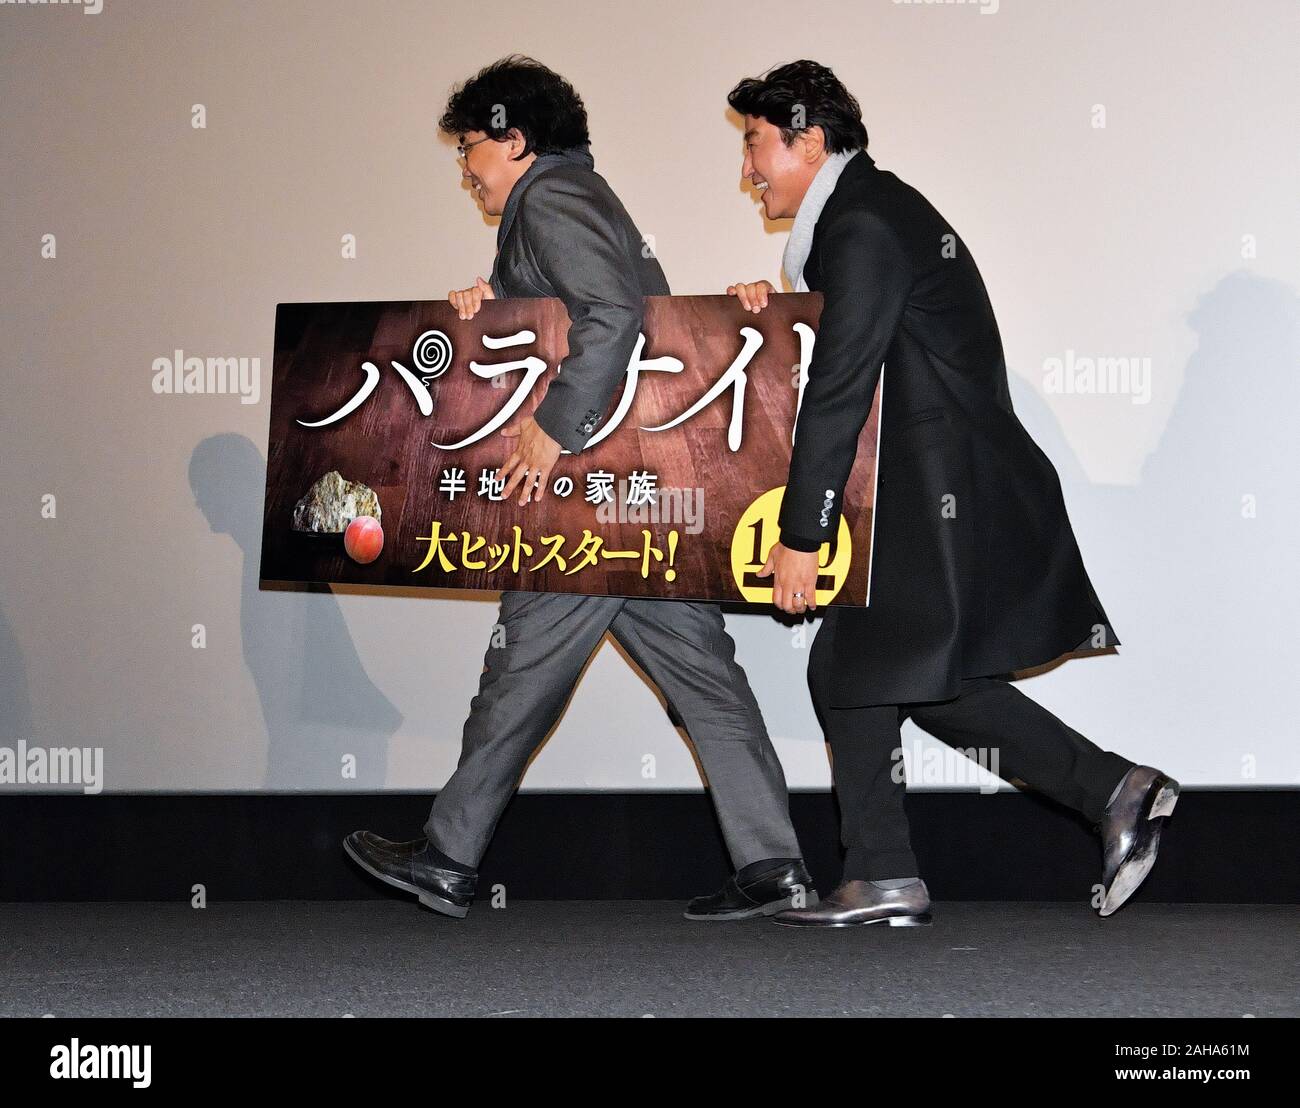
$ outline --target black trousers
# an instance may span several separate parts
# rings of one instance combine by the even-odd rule
[[[900,770],[901,724],[908,717],[930,734],[954,748],[997,748],[997,775],[1016,779],[1097,823],[1114,788],[1135,763],[1115,753],[1101,749],[1014,687],[1004,675],[965,679],[958,696],[948,701],[855,708],[831,708],[829,697],[830,626],[821,627],[810,652],[808,676],[813,701],[832,753],[834,783],[841,811],[841,837],[846,853],[843,879],[878,880],[921,874],[912,850],[904,800],[906,785]]]

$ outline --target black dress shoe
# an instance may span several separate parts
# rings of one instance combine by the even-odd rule
[[[929,926],[932,922],[928,889],[920,878],[911,884],[895,889],[879,889],[871,881],[856,879],[844,881],[815,907],[784,910],[774,915],[774,922],[790,926],[846,927],[885,922],[891,927]]]
[[[811,878],[802,861],[796,860],[757,874],[742,883],[737,883],[735,875],[730,876],[720,891],[711,895],[692,899],[684,913],[685,918],[695,920],[725,920],[750,918],[761,915],[769,916],[783,909],[795,906],[796,898],[802,896],[802,904],[818,904],[818,895],[812,885]]]
[[[1153,767],[1135,765],[1126,775],[1113,801],[1107,806],[1099,827],[1102,836],[1104,863],[1102,882],[1105,892],[1099,910],[1099,916],[1109,916],[1125,902],[1143,881],[1154,864],[1164,823],[1175,808],[1180,789],[1179,783]]]
[[[348,855],[370,874],[389,885],[417,894],[419,902],[438,912],[460,918],[466,917],[474,896],[477,880],[477,874],[467,875],[439,864],[431,857],[428,840],[423,838],[406,842],[392,842],[368,831],[356,831],[345,838],[343,845]]]

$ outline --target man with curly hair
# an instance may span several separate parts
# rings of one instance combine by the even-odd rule
[[[506,591],[499,602],[504,642],[494,635],[464,730],[459,766],[434,801],[421,839],[396,844],[364,830],[345,839],[346,851],[369,872],[447,916],[466,916],[475,890],[478,862],[529,759],[554,725],[587,660],[608,630],[663,692],[675,720],[683,724],[700,758],[735,871],[717,894],[694,899],[684,913],[690,919],[740,919],[817,901],[789,817],[785,776],[717,605],[689,601]],[[541,496],[562,448],[578,455],[602,420],[630,359],[642,325],[644,296],[670,294],[663,271],[609,184],[594,170],[584,104],[569,82],[531,58],[514,55],[488,66],[452,94],[439,124],[442,131],[457,138],[465,178],[486,214],[500,217],[492,278],[448,295],[463,319],[472,318],[486,298],[559,297],[570,317],[568,354],[535,412],[514,431],[515,447],[498,473],[506,498],[518,492],[521,506]]]

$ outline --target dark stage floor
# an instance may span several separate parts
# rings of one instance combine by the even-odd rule
[[[1292,906],[1133,904],[1102,920],[1084,904],[936,902],[932,927],[907,929],[876,926],[809,933],[758,920],[731,924],[686,922],[675,901],[517,902],[495,911],[482,900],[460,921],[438,916],[403,898],[389,901],[295,901],[219,903],[201,910],[165,903],[0,903],[0,1016],[145,1016],[615,1015],[1110,1016],[1294,1016],[1300,1013],[1300,908]]]

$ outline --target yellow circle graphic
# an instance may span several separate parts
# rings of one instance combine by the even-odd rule
[[[758,577],[772,548],[780,538],[778,520],[785,487],[781,486],[763,493],[748,506],[737,522],[731,545],[731,568],[736,585],[744,600],[755,603],[771,603],[773,599],[773,576]],[[829,603],[843,586],[849,571],[852,554],[852,539],[848,525],[841,514],[835,543],[828,541],[819,548],[819,572],[815,602],[820,605]]]

